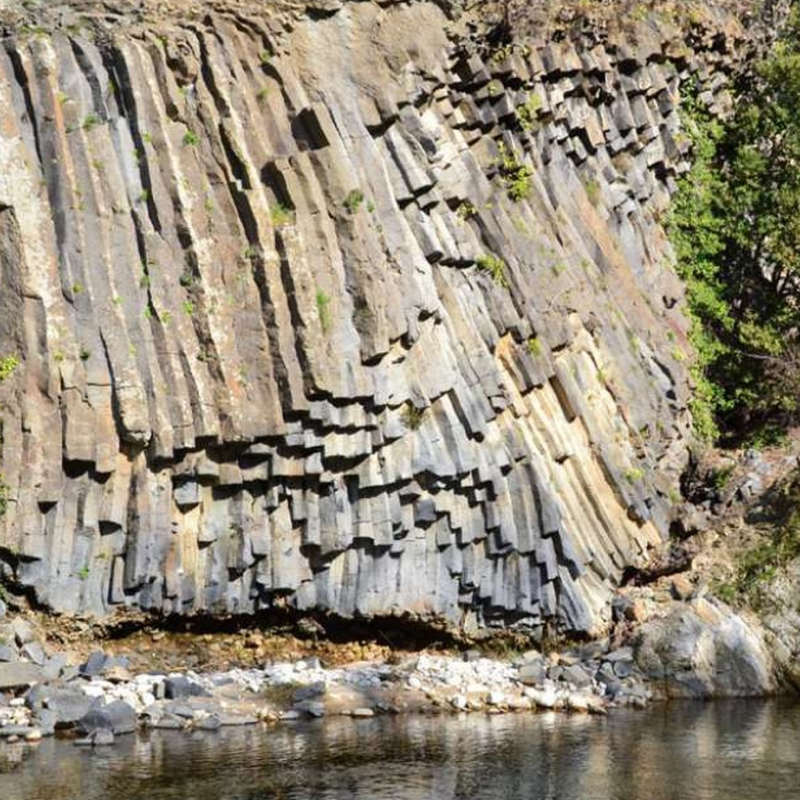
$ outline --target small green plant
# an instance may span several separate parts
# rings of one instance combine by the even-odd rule
[[[523,130],[528,132],[535,131],[538,127],[539,123],[538,118],[538,113],[542,107],[542,99],[537,95],[531,94],[527,100],[516,108],[515,112],[518,123]]]
[[[142,313],[143,318],[149,320],[152,318],[152,310],[150,306],[146,306]]]
[[[248,245],[243,254],[245,259],[252,260],[258,257],[260,253],[260,251],[257,245]]]
[[[497,66],[501,64],[510,57],[513,51],[512,45],[506,44],[496,48],[492,53],[490,57],[490,64],[493,66]]]
[[[352,189],[344,199],[343,204],[347,211],[352,215],[356,213],[364,200],[364,193],[359,189]]]
[[[259,104],[265,103],[268,98],[270,94],[270,88],[266,87],[261,88],[256,94],[256,99]]]
[[[9,488],[1,472],[0,475],[0,519],[4,516],[7,510],[8,506]]]
[[[11,376],[20,364],[19,360],[16,356],[10,355],[12,356],[6,356],[0,359],[0,383],[1,383]]]
[[[79,568],[76,572],[77,577],[81,580],[84,581],[88,579],[90,572],[89,565],[84,565],[83,567]]]
[[[711,476],[711,482],[715,489],[722,490],[727,486],[735,470],[735,465],[731,464],[714,470]]]
[[[96,113],[91,113],[84,118],[81,126],[85,131],[89,131],[96,127],[101,123],[101,119]]]
[[[541,342],[538,336],[531,336],[527,341],[528,350],[531,355],[536,358],[540,357],[542,354],[542,347]]]
[[[84,346],[82,346],[79,353],[80,360],[84,362],[88,361],[92,353]]]
[[[187,300],[182,303],[182,308],[185,314],[192,316],[195,312],[195,306],[192,300]]]
[[[599,183],[593,179],[589,179],[584,184],[585,191],[588,199],[591,205],[597,207],[601,199],[601,188]]]
[[[628,483],[633,484],[640,482],[644,478],[644,474],[643,470],[637,467],[631,467],[626,469],[623,475],[624,478]]]
[[[419,429],[425,417],[426,408],[419,408],[409,401],[404,407],[401,413],[401,419],[406,428],[413,431]]]
[[[456,209],[456,215],[462,222],[470,219],[478,214],[478,209],[468,200],[463,200]]]
[[[682,363],[686,361],[687,357],[684,351],[680,347],[676,347],[672,350],[671,354],[673,358],[677,362]]]
[[[82,284],[76,282],[71,286],[73,294],[77,295],[81,294],[84,290],[84,288]]]
[[[142,140],[147,144],[152,145],[153,139],[152,140],[152,135],[148,132],[144,132],[142,135]]]
[[[180,285],[185,288],[189,288],[194,284],[195,278],[193,273],[191,269],[187,266],[181,274],[179,280]]]
[[[500,142],[499,149],[499,156],[496,164],[508,196],[513,202],[519,202],[529,195],[531,187],[532,168],[520,162],[513,153],[509,151],[504,144]]]
[[[476,265],[482,271],[486,272],[491,276],[492,280],[500,286],[505,288],[509,287],[506,275],[506,264],[502,259],[490,254],[480,255],[476,260]]]
[[[194,147],[198,145],[200,141],[199,137],[194,131],[188,130],[184,135],[182,142],[184,146],[189,147]]]
[[[293,223],[294,219],[294,211],[288,206],[279,202],[270,205],[270,216],[272,224],[276,227],[282,227]]]
[[[143,189],[137,197],[135,201],[139,204],[145,204],[149,202],[150,198],[150,191],[147,189]]]
[[[331,297],[321,290],[317,290],[315,299],[318,315],[323,334],[327,335],[330,330],[332,323],[332,319],[330,305]]]
[[[262,65],[265,65],[269,63],[274,55],[274,53],[269,49],[263,49],[259,54],[259,60]]]

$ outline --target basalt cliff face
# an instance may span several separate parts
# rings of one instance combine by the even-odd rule
[[[694,80],[703,103],[724,114],[728,81],[745,47],[745,31],[724,9],[689,20],[648,14],[625,29],[585,29],[492,50],[432,2],[275,4],[228,0],[214,3],[77,3],[9,15],[0,60],[0,354],[21,363],[1,385],[4,513],[0,521],[0,560],[6,581],[57,612],[249,613],[277,605],[350,617],[408,615],[470,630],[483,624],[598,631],[609,617],[612,592],[626,567],[642,564],[666,536],[689,435],[686,323],[662,223],[677,176],[688,168],[689,145],[679,118],[679,88]]]

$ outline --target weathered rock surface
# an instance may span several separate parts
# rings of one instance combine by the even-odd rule
[[[660,683],[666,696],[699,698],[770,695],[778,690],[776,666],[760,625],[753,620],[748,623],[734,611],[720,603],[700,600],[691,605],[679,608],[664,618],[647,623],[638,634],[636,661],[644,673],[652,680]]]
[[[670,23],[642,22],[635,50],[615,36],[518,48],[484,57],[451,35],[436,3],[344,3],[312,16],[258,4],[221,2],[158,15],[148,2],[126,20],[95,4],[66,4],[34,31],[11,27],[0,56],[0,353],[17,355],[22,364],[2,386],[2,471],[9,507],[0,521],[0,558],[6,574],[54,610],[105,615],[129,607],[166,613],[243,613],[285,604],[349,617],[406,614],[460,625],[517,624],[538,628],[549,618],[575,630],[596,630],[609,614],[610,591],[627,565],[641,564],[666,533],[673,489],[683,464],[688,423],[681,285],[665,263],[668,250],[659,219],[687,162],[677,109],[680,83],[696,78],[703,101],[720,112],[743,33],[729,16],[703,23],[684,44]],[[532,171],[520,201],[510,198],[520,165]],[[504,264],[496,279],[476,265],[488,255]]]

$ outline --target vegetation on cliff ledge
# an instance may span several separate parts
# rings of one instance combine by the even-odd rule
[[[796,7],[779,42],[744,77],[737,88],[734,113],[723,124],[706,113],[691,85],[685,92],[684,120],[695,147],[695,167],[681,183],[669,222],[681,276],[686,280],[693,324],[691,337],[697,353],[695,367],[696,390],[693,405],[696,430],[704,439],[715,439],[722,433],[736,439],[763,438],[778,433],[800,417],[800,208],[800,126],[800,14]]]

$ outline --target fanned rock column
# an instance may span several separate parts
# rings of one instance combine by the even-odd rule
[[[608,616],[608,599],[625,566],[641,564],[666,533],[688,435],[686,323],[660,220],[688,156],[677,110],[679,85],[693,76],[707,105],[723,112],[741,30],[727,17],[695,30],[691,48],[675,44],[678,29],[641,22],[635,38],[508,48],[485,57],[447,33],[447,21],[436,4],[335,3],[304,12],[222,1],[207,12],[69,15],[38,29],[22,28],[4,41],[0,65],[0,355],[16,354],[22,365],[2,386],[2,469],[9,505],[0,523],[0,557],[7,572],[53,610],[107,615],[125,607],[175,614],[251,612],[278,605],[350,616],[408,615],[470,629],[491,624],[541,628],[549,618],[572,631],[597,631]]]

